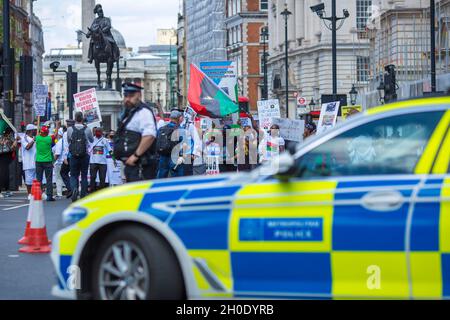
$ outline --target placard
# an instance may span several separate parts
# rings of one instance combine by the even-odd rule
[[[237,70],[237,65],[236,61],[209,61],[207,62],[200,62],[199,66],[201,71],[206,74],[209,78],[213,80],[219,88],[221,88],[236,104],[238,101],[238,93]]]
[[[272,119],[281,117],[280,109],[279,100],[275,99],[274,100],[270,100],[258,101],[257,105],[258,107],[258,114],[260,127],[265,129],[266,130],[270,129],[270,128],[272,124]]]
[[[33,106],[35,113],[35,115],[41,117],[45,117],[46,115],[47,107],[48,89],[48,85],[38,84],[33,86]]]
[[[88,126],[92,127],[95,126],[100,126],[102,119],[99,104],[98,102],[95,88],[91,88],[91,89],[74,94],[74,109],[78,112],[82,112]]]
[[[352,106],[342,106],[341,109],[342,118],[345,120],[353,110],[355,110],[359,113],[360,112],[362,112],[362,106],[360,105],[356,105]]]
[[[286,140],[298,142],[303,142],[303,137],[305,125],[305,120],[295,120],[283,118],[274,118],[272,122],[280,127],[280,136]]]
[[[332,102],[323,104],[322,107],[320,116],[317,128],[317,133],[319,134],[324,132],[332,128],[336,125],[338,113],[340,106],[340,101],[336,101],[338,102]]]

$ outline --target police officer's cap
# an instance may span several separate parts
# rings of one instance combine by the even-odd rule
[[[124,93],[132,93],[139,92],[144,89],[144,88],[140,86],[133,83],[124,83],[122,86]]]

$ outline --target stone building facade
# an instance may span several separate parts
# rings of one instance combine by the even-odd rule
[[[285,2],[291,14],[288,19],[288,47],[289,63],[288,67],[289,89],[289,118],[298,118],[295,94],[305,97],[309,102],[312,97],[319,106],[322,94],[332,94],[332,33],[318,16],[309,7],[324,2],[326,10],[325,16],[329,16],[331,11],[331,0],[270,0],[268,9],[269,41],[269,63],[268,72],[271,97],[280,99],[282,114],[286,114],[285,87],[285,21],[281,13],[285,8]],[[337,65],[338,94],[348,94],[353,85],[361,92],[368,84],[369,78],[369,41],[367,37],[366,24],[372,8],[372,0],[351,0],[347,1],[337,1],[337,16],[343,16],[343,9],[347,9],[350,14],[337,33]]]

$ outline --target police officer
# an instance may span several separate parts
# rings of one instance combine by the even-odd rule
[[[118,130],[114,142],[114,153],[116,157],[124,162],[125,166],[124,172],[127,182],[141,181],[140,170],[142,170],[142,177],[146,180],[156,178],[157,166],[157,162],[155,140],[157,135],[156,120],[154,115],[150,107],[142,102],[142,92],[143,88],[133,83],[126,83],[122,85],[124,94],[124,112],[121,117]]]

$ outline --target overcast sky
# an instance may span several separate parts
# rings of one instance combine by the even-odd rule
[[[156,29],[161,28],[165,28],[176,27],[180,0],[142,0],[136,1],[114,0],[95,1],[102,4],[106,16],[111,18],[113,27],[121,32],[125,39],[127,47],[133,47],[136,51],[139,46],[149,45],[156,42]],[[37,0],[34,4],[34,9],[36,14],[40,19],[43,25],[46,52],[53,48],[58,48],[77,44],[75,31],[81,28],[81,0]]]

